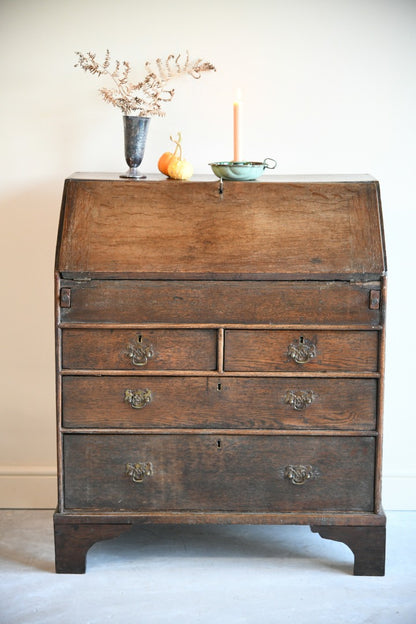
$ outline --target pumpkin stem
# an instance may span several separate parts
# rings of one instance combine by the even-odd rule
[[[174,151],[173,156],[177,156],[176,155],[179,149],[179,155],[178,159],[181,160],[182,160],[182,148],[181,143],[182,137],[180,132],[178,132],[178,138],[177,140],[170,136],[170,140],[175,143],[176,146]]]

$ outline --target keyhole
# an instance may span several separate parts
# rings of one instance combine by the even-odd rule
[[[221,440],[217,440],[217,448],[220,449],[221,449]]]
[[[217,385],[217,391],[221,391],[222,389],[222,385],[223,384],[219,383]]]
[[[299,340],[300,344],[303,344],[304,342],[304,337],[302,336],[300,336]]]
[[[142,343],[142,336],[140,333],[138,336],[138,342],[141,343]]]

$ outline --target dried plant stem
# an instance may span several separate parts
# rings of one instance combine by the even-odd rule
[[[164,62],[159,58],[155,61],[153,66],[149,61],[145,63],[145,76],[142,81],[134,83],[129,80],[131,69],[130,64],[126,61],[122,62],[115,60],[111,71],[111,60],[109,51],[107,49],[103,63],[99,63],[96,59],[96,54],[89,52],[85,53],[77,52],[78,61],[74,67],[79,67],[85,71],[94,75],[110,77],[115,86],[113,89],[105,88],[98,89],[105,101],[122,110],[123,114],[128,115],[133,113],[140,116],[164,115],[162,105],[173,98],[175,91],[167,88],[167,82],[184,75],[189,75],[196,79],[200,78],[202,73],[208,71],[216,71],[213,65],[200,59],[191,62],[188,52],[183,62],[180,54],[175,56],[171,53]]]

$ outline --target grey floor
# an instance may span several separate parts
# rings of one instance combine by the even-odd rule
[[[391,512],[388,517],[386,577],[352,577],[352,554],[344,544],[321,539],[307,527],[289,526],[188,526],[136,527],[130,532],[110,541],[97,543],[89,550],[86,575],[54,575],[52,512],[48,510],[0,510],[0,624],[166,624],[258,624],[321,624],[416,624],[416,512]]]

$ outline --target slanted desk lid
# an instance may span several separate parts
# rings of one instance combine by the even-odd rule
[[[378,183],[370,177],[344,179],[308,177],[265,177],[263,182],[224,182],[223,193],[219,192],[219,181],[208,177],[183,182],[159,178],[137,181],[120,180],[115,176],[90,176],[69,178],[65,184],[56,261],[56,269],[66,277],[82,274],[87,276],[180,279],[378,279],[386,270],[381,212]]]

